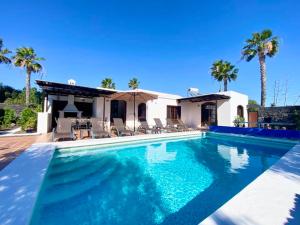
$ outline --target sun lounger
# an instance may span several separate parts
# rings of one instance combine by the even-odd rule
[[[176,132],[177,130],[178,129],[167,126],[163,126],[163,125],[160,119],[158,118],[154,118],[155,123],[156,125],[156,129],[158,129],[158,131],[166,130],[164,131],[169,132]]]
[[[128,135],[127,136],[135,134],[134,133],[134,132],[124,125],[123,120],[120,118],[113,118],[114,126],[115,130],[116,129],[118,137],[119,136],[124,136]]]
[[[180,119],[177,119],[178,123],[178,127],[179,127],[184,131],[191,131],[195,129],[188,127],[187,127],[185,123]]]
[[[91,127],[90,132],[91,130],[91,136],[93,139],[98,138],[110,137],[110,133],[107,131],[106,131],[104,126],[103,125],[103,121],[97,118],[91,118],[90,121]]]
[[[140,126],[138,127],[138,131],[142,132],[146,134],[148,133],[146,132],[157,133],[157,129],[154,127],[155,128],[150,128],[147,121],[140,121]]]
[[[64,140],[67,139],[75,140],[75,136],[73,127],[72,126],[72,120],[68,118],[58,118],[57,123],[57,127],[55,128],[53,128],[52,135],[52,141],[54,141],[62,139]]]
[[[179,124],[177,121],[178,120],[168,119],[167,120],[167,126],[177,131],[184,131],[184,130]]]

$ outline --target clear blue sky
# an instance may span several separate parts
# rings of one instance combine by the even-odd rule
[[[250,36],[252,32],[260,31],[265,28],[269,28],[280,37],[280,51],[276,57],[267,61],[268,89],[268,103],[272,102],[274,81],[279,80],[283,85],[288,79],[288,103],[293,104],[300,93],[300,77],[298,68],[300,48],[300,2],[284,0],[245,1],[235,0],[213,1],[186,0],[154,1],[131,0],[87,1],[70,0],[34,1],[30,0],[24,1],[9,0],[1,2],[0,37],[4,38],[4,44],[11,49],[23,46],[30,46],[34,48],[38,55],[47,58],[43,64],[45,69],[44,79],[59,82],[65,82],[70,78],[75,79],[78,84],[94,87],[98,86],[103,78],[111,76],[116,83],[118,89],[127,89],[128,80],[133,77],[138,77],[141,83],[141,88],[173,93],[185,96],[188,87],[198,87],[202,93],[214,92],[219,90],[219,84],[210,77],[209,69],[213,61],[219,59],[224,59],[236,64],[240,70],[238,79],[234,82],[229,84],[229,89],[248,94],[253,99],[260,100],[260,90],[259,69],[257,59],[249,63],[240,62],[240,55],[244,40]],[[0,65],[0,82],[19,88],[24,87],[25,77],[24,72],[17,68]],[[39,75],[33,75],[31,79],[37,79]]]

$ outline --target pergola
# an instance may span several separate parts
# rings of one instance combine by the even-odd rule
[[[202,102],[211,101],[226,100],[230,99],[230,96],[225,95],[221,94],[208,94],[206,95],[201,95],[197,96],[189,97],[178,99],[178,101],[179,103],[184,102]]]
[[[217,116],[217,106],[218,100],[226,100],[230,99],[230,96],[225,95],[221,94],[208,94],[204,95],[201,95],[197,96],[189,97],[178,99],[178,103],[190,102],[191,103],[208,102],[214,102],[215,104],[216,122],[217,123],[218,123]]]

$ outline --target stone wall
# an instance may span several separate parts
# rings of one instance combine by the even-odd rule
[[[297,111],[300,115],[300,106],[286,106],[284,107],[266,107],[262,109],[259,110],[258,116],[258,120],[259,122],[274,123],[283,123],[294,124],[287,127],[294,129],[296,125],[295,126],[295,117],[294,119],[295,111]]]
[[[15,110],[17,115],[19,115],[21,112],[26,106],[24,105],[18,105],[16,104],[12,105],[8,105],[4,103],[0,103],[0,109],[9,108],[13,109]]]

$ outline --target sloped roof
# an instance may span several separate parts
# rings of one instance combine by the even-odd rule
[[[82,97],[91,97],[108,96],[116,92],[117,91],[109,89],[93,88],[83,86],[64,84],[62,83],[52,82],[41,80],[36,80],[36,82],[42,90],[46,92],[47,94],[72,95]]]

